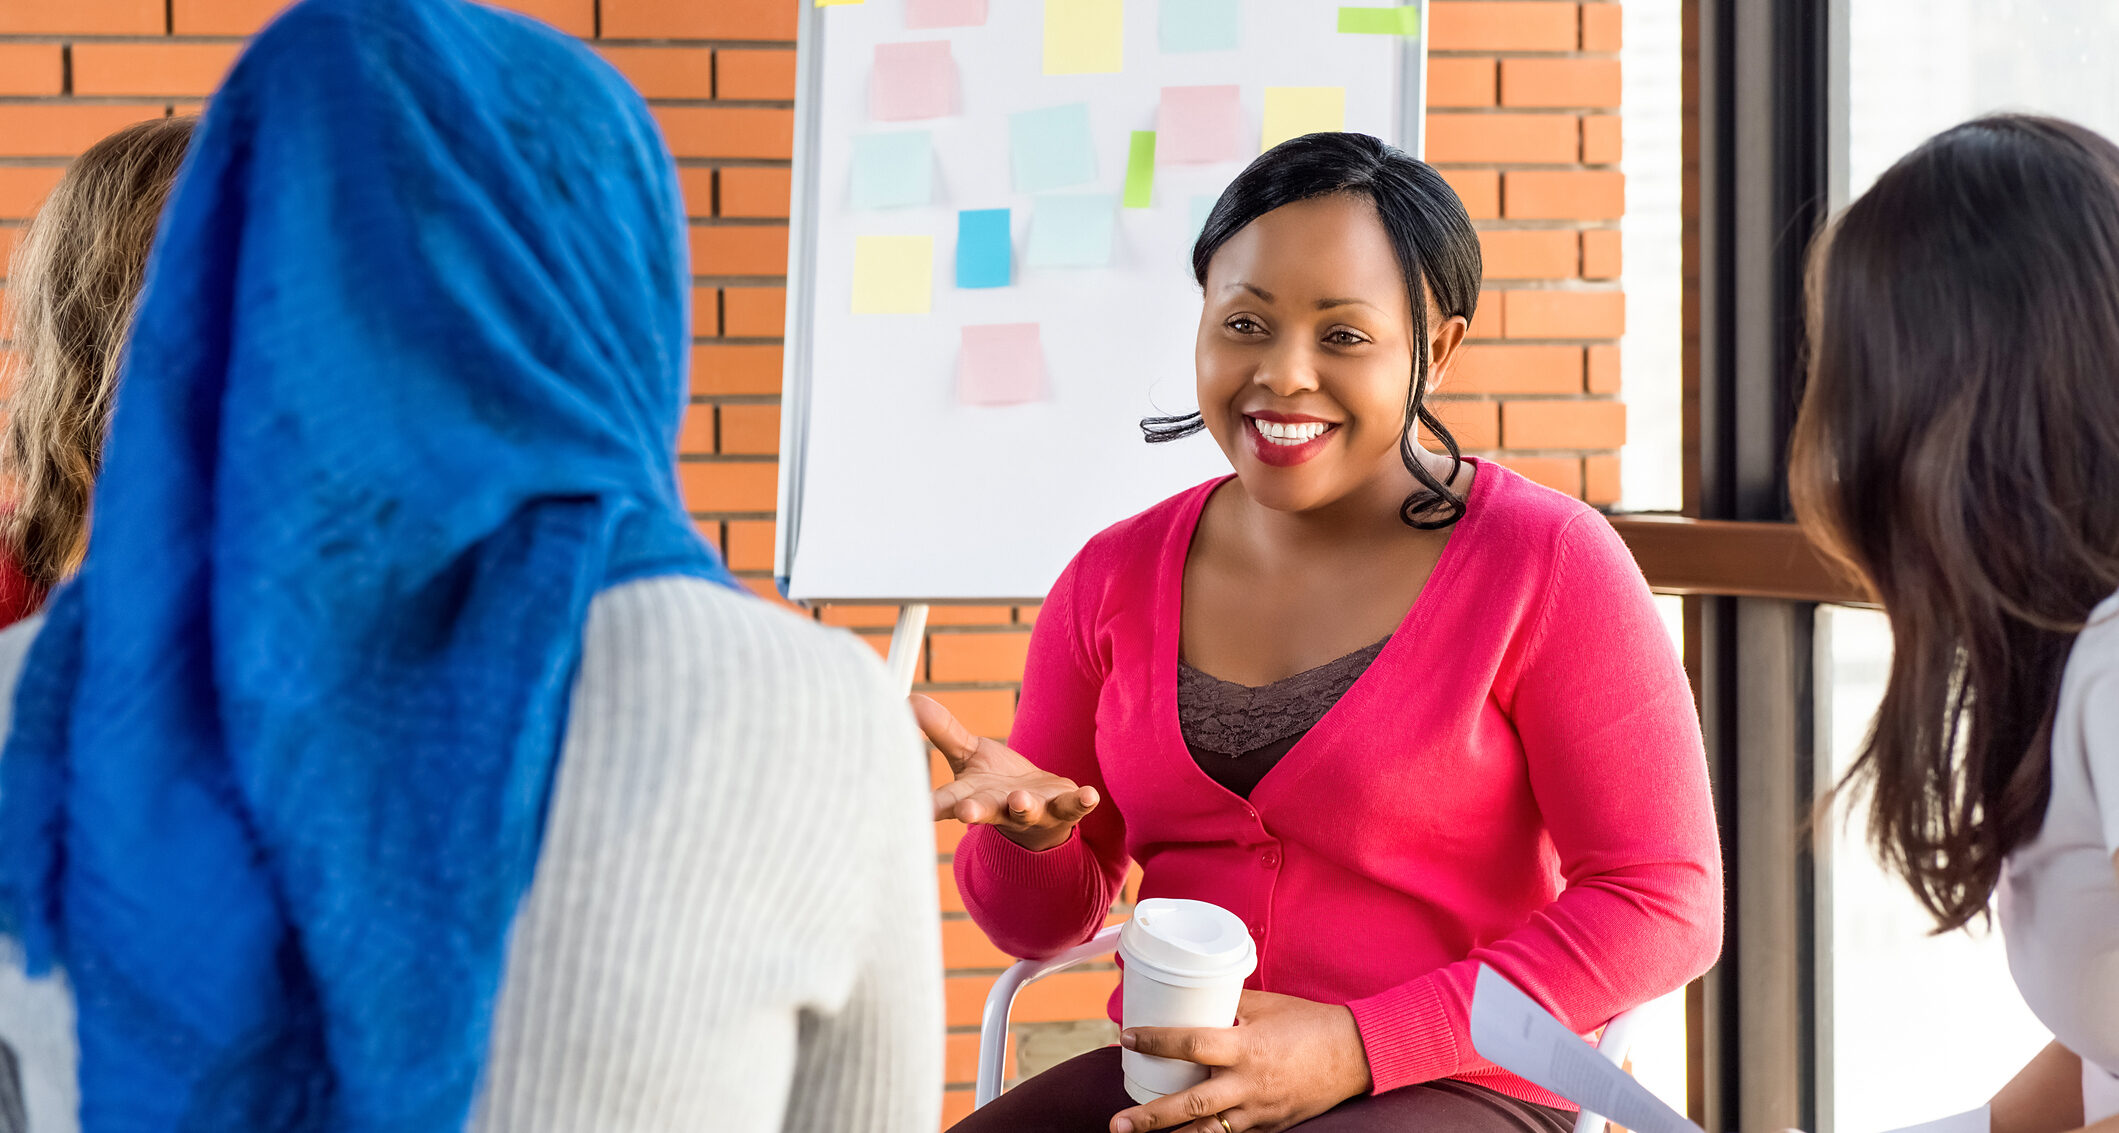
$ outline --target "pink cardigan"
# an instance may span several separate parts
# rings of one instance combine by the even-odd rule
[[[1143,866],[1142,895],[1203,899],[1230,909],[1250,925],[1261,960],[1247,986],[1350,1007],[1378,1090],[1456,1077],[1550,1106],[1567,1103],[1479,1058],[1468,1039],[1468,1008],[1478,964],[1491,964],[1580,1033],[1691,980],[1716,960],[1722,928],[1721,869],[1702,744],[1688,682],[1640,573],[1610,526],[1589,508],[1490,462],[1479,462],[1468,505],[1423,593],[1369,670],[1244,800],[1202,774],[1179,736],[1175,700],[1182,566],[1203,505],[1221,480],[1191,489],[1097,535],[1060,576],[1037,620],[1011,745],[1045,769],[1099,789],[1106,799],[1059,848],[1028,852],[987,826],[972,829],[956,851],[955,875],[971,915],[999,947],[1016,956],[1046,956],[1091,936],[1104,920],[1132,859]]]

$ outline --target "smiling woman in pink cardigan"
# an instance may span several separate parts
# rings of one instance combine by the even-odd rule
[[[1588,507],[1493,464],[1464,458],[1422,401],[1453,364],[1480,288],[1478,240],[1456,195],[1431,168],[1364,135],[1320,133],[1285,143],[1254,162],[1220,198],[1193,251],[1205,303],[1197,343],[1199,416],[1143,422],[1151,440],[1208,430],[1236,474],[1191,489],[1097,535],[1053,586],[1033,635],[1019,712],[1008,744],[972,737],[932,700],[915,707],[957,776],[936,793],[936,816],[974,824],[956,851],[956,876],[973,919],[1011,955],[1045,956],[1088,938],[1103,922],[1131,861],[1143,867],[1142,895],[1210,900],[1248,924],[1260,956],[1232,1030],[1127,1030],[1125,1045],[1212,1066],[1207,1082],[1141,1107],[1123,1094],[1116,1048],[1089,1053],[1026,1082],[957,1126],[961,1130],[1246,1133],[1251,1130],[1565,1130],[1566,1103],[1480,1059],[1467,1037],[1468,1008],[1477,965],[1491,964],[1581,1033],[1700,974],[1718,955],[1722,914],[1720,865],[1700,735],[1685,676],[1641,576],[1608,524]],[[1416,422],[1439,439],[1446,456],[1419,447]]]

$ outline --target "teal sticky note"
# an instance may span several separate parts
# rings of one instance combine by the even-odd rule
[[[1124,186],[1123,205],[1127,208],[1147,208],[1151,206],[1156,150],[1156,133],[1152,131],[1132,131],[1130,139],[1129,154]]]
[[[1016,192],[1037,193],[1090,183],[1097,176],[1087,103],[1075,103],[1010,114],[1011,167]]]
[[[1118,201],[1109,194],[1041,195],[1034,200],[1027,260],[1031,267],[1107,267],[1111,261]]]
[[[1190,198],[1190,227],[1191,239],[1196,241],[1203,230],[1205,224],[1218,200],[1217,196],[1201,195]]]
[[[933,162],[931,136],[927,130],[855,135],[853,140],[852,206],[858,210],[923,205],[931,203]]]
[[[1004,287],[1010,284],[1012,271],[1011,210],[1004,208],[974,210],[963,210],[958,213],[958,231],[956,257],[956,287],[961,288],[983,288]]]
[[[1418,37],[1420,28],[1420,9],[1416,6],[1400,7],[1341,7],[1338,11],[1337,31],[1341,33],[1394,35]]]
[[[1233,50],[1240,46],[1240,23],[1239,0],[1160,0],[1159,23],[1159,47],[1165,53],[1190,53]]]

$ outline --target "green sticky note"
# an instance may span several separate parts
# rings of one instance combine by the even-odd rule
[[[933,236],[864,235],[856,237],[853,279],[852,310],[854,314],[880,313],[925,314],[931,310],[933,256]]]
[[[1262,136],[1260,152],[1265,152],[1281,142],[1313,132],[1335,132],[1345,129],[1345,91],[1343,87],[1267,87],[1264,91]]]
[[[1339,8],[1337,29],[1339,33],[1392,35],[1418,37],[1420,27],[1420,9],[1415,6],[1380,8],[1343,7]]]
[[[1149,208],[1151,204],[1157,134],[1152,131],[1132,131],[1123,197],[1123,208]]]

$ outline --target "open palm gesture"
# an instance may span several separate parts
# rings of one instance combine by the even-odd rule
[[[1045,772],[1025,757],[992,738],[974,736],[947,709],[928,697],[915,695],[910,698],[919,726],[948,762],[955,779],[933,792],[935,821],[952,818],[970,824],[992,825],[1025,849],[1042,850],[1064,843],[1074,825],[1098,805],[1099,797],[1094,787],[1080,786],[1063,777]]]

